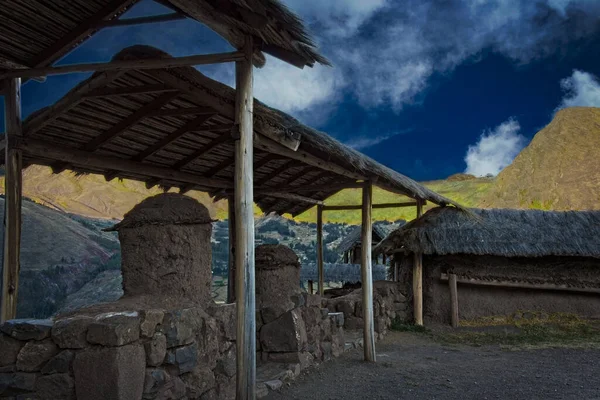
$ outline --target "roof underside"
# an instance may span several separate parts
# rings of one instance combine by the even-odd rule
[[[0,68],[28,68],[49,66],[106,25],[107,21],[117,19],[139,0],[20,0],[16,1],[3,1],[0,10]],[[312,39],[299,18],[278,0],[161,0],[160,3],[204,24],[222,36],[236,48],[242,48],[246,36],[252,35],[257,49],[254,59],[255,66],[262,66],[265,61],[263,51],[299,67],[312,66],[316,63],[329,64],[327,60],[319,54]]]
[[[428,255],[468,254],[473,255],[489,255],[513,257],[568,256],[600,257],[600,211],[577,211],[555,212],[534,210],[484,209],[461,209],[446,207],[431,209],[418,219],[393,232],[377,246],[376,251],[390,253],[400,250],[407,252],[421,252]]]
[[[361,244],[362,227],[359,225],[354,228],[339,244],[337,248],[338,252],[343,253],[351,249],[356,246]],[[386,230],[382,227],[374,223],[372,231],[372,242],[377,245],[381,240],[387,236]]]
[[[68,169],[81,173],[99,173],[110,179],[117,177],[145,181],[153,185],[203,190],[225,197],[232,193],[234,174],[234,141],[232,137],[235,102],[235,90],[203,75],[191,66],[159,70],[131,70],[127,72],[97,73],[79,84],[53,106],[39,111],[27,118],[23,125],[24,141],[35,141],[70,151],[138,162],[141,167],[134,172],[109,165],[100,167],[73,160],[63,162],[44,153],[24,153],[24,164],[50,165],[57,172]],[[289,116],[255,101],[254,111],[255,139],[254,170],[255,202],[266,212],[298,214],[312,207],[309,203],[272,197],[262,193],[275,190],[304,196],[316,200],[324,200],[339,191],[344,184],[356,183],[356,175],[375,180],[377,185],[417,198],[439,204],[451,204],[449,200],[338,142],[326,134],[310,129]],[[326,165],[318,167],[278,153],[257,143],[258,139],[284,142],[291,137],[301,139],[298,151],[287,150],[290,156],[302,153],[340,168],[335,173]],[[135,46],[118,53],[116,59],[171,57],[165,53],[147,46]],[[159,167],[205,179],[206,184],[173,178],[165,179],[145,170],[145,166]],[[226,184],[218,189],[208,181]]]

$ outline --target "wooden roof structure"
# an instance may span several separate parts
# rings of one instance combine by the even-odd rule
[[[140,0],[21,0],[2,2],[0,9],[0,69],[27,68],[37,68],[50,66],[99,30],[111,26],[123,26],[146,22],[155,22],[186,18],[191,18],[206,25],[227,40],[234,48],[239,49],[243,46],[245,37],[252,36],[256,48],[253,60],[255,66],[259,67],[265,64],[264,52],[299,67],[312,66],[316,63],[329,64],[326,58],[319,54],[312,39],[299,18],[278,0],[161,0],[160,3],[173,10],[172,14],[150,17],[120,19],[118,18]]]
[[[191,66],[157,70],[132,70],[96,74],[79,84],[52,106],[38,111],[24,121],[22,141],[24,164],[50,165],[56,173],[68,169],[81,173],[103,174],[107,179],[124,178],[145,181],[149,186],[178,187],[183,191],[195,189],[226,197],[232,194],[234,171],[234,136],[235,89],[208,78]],[[344,145],[327,135],[307,127],[288,115],[255,101],[255,151],[254,158],[255,202],[266,212],[298,214],[312,207],[345,187],[352,187],[359,180],[375,180],[377,185],[413,198],[444,205],[451,201]],[[129,60],[169,58],[168,54],[149,46],[132,46],[118,53],[113,60]]]

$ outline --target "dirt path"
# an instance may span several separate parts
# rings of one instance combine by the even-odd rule
[[[562,349],[550,349],[519,351],[502,350],[497,346],[474,347],[441,345],[426,337],[414,334],[393,332],[377,345],[378,361],[375,365],[361,362],[362,353],[354,350],[337,359],[322,365],[299,378],[288,387],[270,394],[266,399],[355,399],[359,400],[376,399],[594,399],[600,399],[600,350]]]

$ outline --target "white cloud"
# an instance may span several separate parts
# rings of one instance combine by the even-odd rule
[[[382,135],[372,136],[361,136],[354,138],[350,140],[345,143],[346,145],[355,149],[360,150],[374,146],[383,142],[393,137],[403,134],[407,133],[413,130],[412,128],[407,129]]]
[[[465,173],[471,174],[477,176],[484,176],[489,174],[496,175],[504,168],[509,165],[523,148],[525,144],[525,138],[519,134],[520,126],[518,122],[512,118],[495,127],[495,129],[484,131],[479,140],[475,145],[469,147],[465,159],[467,166]]]
[[[561,103],[558,108],[561,108],[577,106],[600,107],[600,84],[596,78],[592,74],[582,71],[574,70],[571,76],[561,80],[560,84],[565,93]]]

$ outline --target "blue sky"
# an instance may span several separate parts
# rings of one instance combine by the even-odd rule
[[[496,174],[528,143],[536,132],[548,123],[558,108],[575,105],[600,106],[600,86],[595,76],[600,76],[600,0],[380,0],[283,0],[286,4],[303,17],[324,53],[334,64],[333,68],[317,66],[300,70],[270,57],[265,68],[256,72],[255,81],[256,97],[270,105],[292,114],[304,122],[328,133],[398,171],[418,180],[444,178],[453,173],[468,171],[477,175]],[[207,28],[193,21],[175,21],[158,24],[104,30],[63,59],[61,63],[100,61],[107,60],[122,48],[139,43],[156,46],[176,56],[231,50],[229,44]],[[26,115],[57,100],[75,84],[89,75],[77,74],[51,77],[44,83],[28,82],[23,89],[23,110]],[[210,76],[229,84],[233,82],[233,66],[216,66],[200,69]],[[126,16],[140,16],[168,11],[150,0],[143,0]]]

